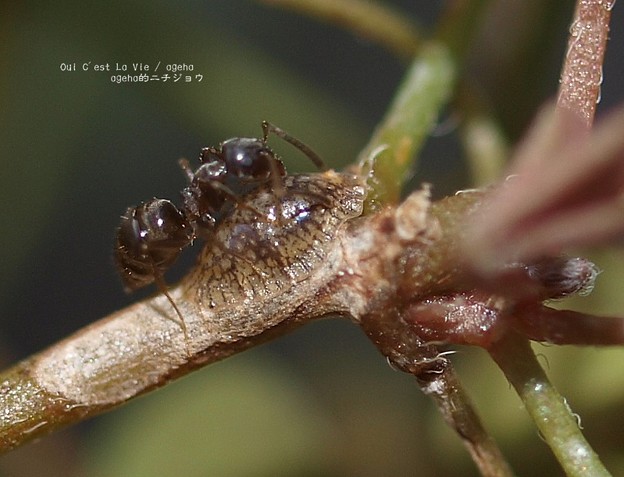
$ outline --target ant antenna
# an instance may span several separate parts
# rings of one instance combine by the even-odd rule
[[[266,143],[270,133],[273,133],[298,149],[303,153],[322,171],[326,171],[328,168],[322,159],[308,146],[299,140],[295,138],[280,128],[266,121],[262,121],[263,137],[263,142]]]

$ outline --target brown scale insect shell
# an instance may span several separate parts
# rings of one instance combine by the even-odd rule
[[[335,238],[340,227],[347,221],[362,214],[366,188],[363,178],[353,174],[328,171],[323,173],[298,174],[284,177],[283,190],[279,196],[269,187],[260,188],[245,196],[244,201],[248,207],[239,207],[223,221],[215,232],[214,242],[207,243],[201,254],[198,265],[181,284],[187,293],[196,293],[193,301],[213,307],[244,302],[262,301],[306,279],[319,266],[330,260]]]

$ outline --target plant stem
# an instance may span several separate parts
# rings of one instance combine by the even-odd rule
[[[518,335],[510,333],[492,346],[488,351],[516,390],[547,444],[548,444],[568,476],[574,477],[597,476],[606,476],[610,475],[584,437],[581,432],[576,418],[565,400],[548,380],[526,339]]]
[[[473,187],[482,187],[493,183],[501,178],[509,156],[509,145],[501,126],[496,120],[491,109],[487,107],[486,103],[475,88],[468,88],[465,84],[460,87],[456,103],[461,113],[461,126],[459,131],[466,157],[471,173],[471,183]]]
[[[422,147],[429,133],[437,120],[441,110],[452,97],[462,63],[472,39],[478,30],[481,16],[489,2],[488,0],[457,0],[451,3],[444,15],[435,38],[422,45],[386,114],[376,129],[368,144],[358,156],[360,166],[374,160],[372,188],[367,204],[369,208],[374,208],[376,202],[387,203],[395,203],[399,201],[402,185],[411,177],[411,171],[415,164],[415,157]]]
[[[567,52],[561,75],[561,84],[558,97],[558,106],[575,111],[590,127],[594,117],[596,106],[600,99],[600,86],[602,82],[602,68],[608,35],[611,10],[616,0],[578,0],[573,21],[571,26]]]
[[[379,202],[386,203],[398,203],[403,184],[410,175],[410,171],[414,164],[414,155],[420,150],[429,132],[437,119],[440,110],[452,94],[456,76],[456,71],[451,54],[446,46],[438,42],[428,42],[422,49],[410,68],[385,116],[376,129],[368,144],[359,155],[359,162],[363,167],[374,158],[374,180],[371,185],[373,189],[368,198],[369,205]]]
[[[510,477],[514,475],[496,443],[484,429],[476,413],[469,397],[466,393],[454,369],[449,363],[443,372],[437,375],[426,375],[427,381],[421,376],[418,381],[422,391],[434,400],[446,422],[457,432],[483,477]]]
[[[447,45],[456,61],[461,64],[472,44],[473,37],[479,29],[483,14],[486,8],[491,3],[491,0],[453,0],[447,7],[440,20],[437,28],[435,37],[440,41]]]

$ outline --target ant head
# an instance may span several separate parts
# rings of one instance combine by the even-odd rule
[[[285,174],[284,166],[272,150],[262,140],[253,138],[233,138],[222,143],[221,150],[221,156],[225,162],[228,173],[235,176],[244,182],[258,182],[268,180],[272,173],[276,173],[281,176]]]

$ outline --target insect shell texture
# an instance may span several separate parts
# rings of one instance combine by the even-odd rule
[[[330,265],[332,251],[336,246],[337,232],[346,221],[361,215],[367,188],[362,177],[354,174],[328,171],[321,173],[299,174],[285,176],[281,195],[270,187],[259,188],[245,196],[245,207],[238,207],[220,224],[213,240],[207,243],[200,256],[198,266],[190,273],[182,284],[188,294],[195,293],[191,300],[217,312],[223,306],[238,304],[257,306],[278,295],[283,296],[285,290],[306,280],[318,267]]]

